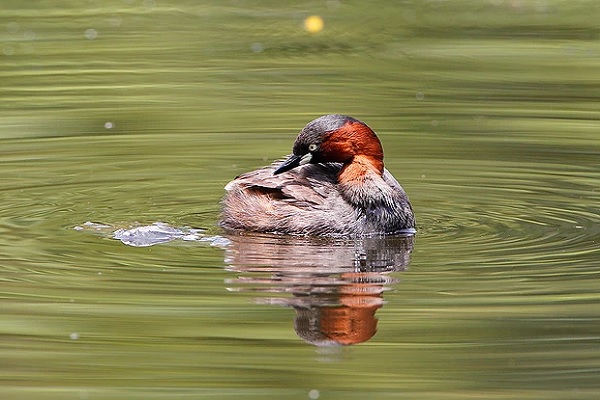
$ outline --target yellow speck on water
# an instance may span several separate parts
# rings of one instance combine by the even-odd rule
[[[323,19],[319,16],[314,15],[307,17],[304,21],[304,29],[309,32],[311,33],[315,33],[319,32],[323,29],[324,25],[324,23]]]

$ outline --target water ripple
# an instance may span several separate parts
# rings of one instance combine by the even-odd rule
[[[430,205],[419,221],[421,229],[419,233],[435,240],[435,245],[439,249],[456,247],[457,243],[473,250],[471,261],[484,261],[488,264],[505,262],[518,256],[521,262],[536,264],[550,261],[568,263],[579,257],[598,252],[598,242],[600,238],[600,219],[597,206],[600,196],[589,177],[580,178],[576,175],[568,175],[542,171],[549,166],[542,164],[525,167],[520,170],[499,166],[486,172],[483,182],[480,174],[478,178],[473,175],[473,182],[480,181],[478,185],[470,183],[468,179],[458,184],[434,183],[427,187],[428,193],[420,195],[429,197]],[[561,166],[551,166],[555,169]],[[452,198],[447,197],[452,192]]]

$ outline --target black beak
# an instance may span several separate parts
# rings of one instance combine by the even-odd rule
[[[283,162],[273,173],[275,175],[288,171],[299,166],[301,162],[302,158],[302,157],[295,155],[291,155],[288,159]]]

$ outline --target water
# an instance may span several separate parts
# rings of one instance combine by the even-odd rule
[[[0,383],[4,399],[292,398],[296,399],[399,398],[595,399],[600,394],[599,225],[600,143],[598,138],[600,45],[596,1],[478,2],[304,2],[300,4],[221,2],[42,1],[34,7],[16,0],[4,2],[0,25],[0,260]],[[386,153],[386,165],[408,191],[420,225],[416,237],[353,242],[251,235],[230,237],[216,227],[223,186],[234,176],[288,154],[296,133],[312,118],[335,111],[362,119],[378,132]],[[113,238],[109,231],[158,223],[199,236],[146,247],[131,247]],[[308,15],[320,15],[326,25],[313,35],[302,29]],[[89,221],[109,227],[99,231],[74,229]]]

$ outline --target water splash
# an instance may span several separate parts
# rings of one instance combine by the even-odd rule
[[[74,227],[75,230],[84,231],[91,231],[108,236],[121,242],[126,245],[134,247],[147,247],[179,240],[183,241],[207,243],[216,247],[226,247],[230,243],[229,239],[219,236],[214,236],[206,235],[204,230],[188,227],[174,227],[162,222],[156,222],[150,225],[134,224],[125,228],[117,228],[113,226],[105,224],[88,221],[78,226]]]

